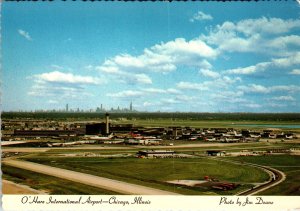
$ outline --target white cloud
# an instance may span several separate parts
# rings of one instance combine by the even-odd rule
[[[270,91],[276,91],[274,92],[279,91],[288,92],[292,93],[296,92],[300,92],[300,86],[292,85],[277,85],[279,86],[274,86],[270,87]]]
[[[173,94],[177,95],[182,93],[178,90],[173,88],[166,89],[165,91],[165,89],[155,88],[146,88],[141,90],[145,92],[145,93],[156,94]]]
[[[87,86],[92,85],[99,85],[105,82],[100,78],[96,78],[88,76],[75,75],[71,73],[65,73],[57,71],[52,72],[37,74],[27,78],[29,79],[33,79],[33,84],[29,92],[28,91],[28,95],[32,96],[41,97],[55,97],[56,100],[67,99],[73,98],[74,99],[82,99],[85,97],[91,96],[92,94],[85,91]]]
[[[123,82],[133,84],[152,84],[152,81],[150,77],[145,74],[124,74],[123,76],[125,77],[123,81]]]
[[[275,59],[272,60],[273,64],[279,67],[289,67],[295,65],[299,65],[300,63],[300,52],[296,53],[294,53],[287,57]]]
[[[147,75],[143,73],[134,73],[130,72],[122,71],[120,69],[116,64],[109,60],[108,60],[104,62],[104,65],[95,67],[96,70],[101,72],[102,73],[108,74],[113,76],[119,79],[121,82],[131,84],[152,84],[152,79]]]
[[[60,70],[64,69],[64,67],[54,64],[52,64],[51,67],[55,69]]]
[[[206,44],[206,43],[199,39],[195,39],[193,40],[187,41],[183,38],[178,38],[173,41],[170,41],[166,43],[161,43],[160,45],[156,45],[152,47],[151,48],[152,51],[164,55],[168,55],[172,57],[174,59],[178,59],[180,60],[181,59],[176,57],[187,55],[190,56],[194,56],[207,58],[211,58],[217,56],[217,52]]]
[[[241,97],[245,94],[244,93],[243,91],[231,91],[225,90],[221,90],[217,92],[212,94],[212,98],[220,100],[232,100],[236,98]]]
[[[192,18],[191,17],[189,21],[192,22],[196,21],[209,20],[213,20],[213,17],[209,14],[207,14],[203,13],[205,12],[199,11],[198,12],[194,14]]]
[[[176,99],[168,98],[170,99],[160,99],[154,102],[145,101],[143,104],[144,107],[159,107],[161,110],[161,108],[167,106],[165,105],[176,104],[180,103],[180,99],[179,101],[176,97]]]
[[[117,55],[114,59],[114,63],[121,66],[126,67],[143,68],[145,67],[145,61],[142,60],[142,59],[132,56],[128,54],[123,54],[121,55]]]
[[[192,101],[196,100],[197,98],[194,96],[181,95],[177,95],[179,96],[176,96],[175,100],[178,101],[182,102],[189,103]]]
[[[146,101],[144,102],[144,106],[157,105],[155,106],[162,105],[163,102],[168,102],[170,101],[166,101],[166,97],[163,97],[163,100],[156,98],[160,95],[164,95],[171,94],[171,95],[175,94],[176,96],[182,93],[178,90],[171,88],[167,89],[153,88],[141,88],[143,89],[133,90],[126,90],[115,93],[108,93],[107,96],[115,98],[142,98],[146,96],[149,100],[149,98],[152,99],[153,95],[157,95],[154,101],[150,103],[151,102]]]
[[[269,41],[268,44],[270,46],[274,48],[283,49],[287,48],[289,46],[300,46],[300,36],[296,35],[291,35],[287,36],[283,36],[275,38],[274,39]]]
[[[262,105],[255,103],[246,103],[248,104],[243,104],[243,106],[250,108],[261,108],[262,106]]]
[[[216,78],[220,77],[220,74],[217,72],[212,71],[208,69],[200,69],[200,71],[199,71],[202,75],[207,77]]]
[[[277,97],[273,97],[272,100],[281,101],[295,101],[295,98],[291,96],[279,96]]]
[[[92,65],[87,65],[83,68],[85,69],[91,71],[89,70],[94,70],[95,67]]]
[[[176,87],[177,86],[180,89],[193,90],[197,90],[201,91],[208,90],[208,87],[201,83],[184,82],[183,82],[184,81],[177,83]]]
[[[235,23],[227,21],[222,24],[223,25],[218,25],[210,31],[209,36],[202,35],[201,39],[212,45],[216,45],[220,51],[237,52],[259,52],[273,54],[285,54],[289,46],[299,46],[299,36],[296,35],[282,36],[279,35],[289,32],[293,29],[300,28],[300,19],[292,19],[268,18],[264,17],[256,19],[248,19],[239,21]],[[288,49],[294,51],[296,50]]]
[[[148,88],[144,89],[141,89],[144,91],[149,93],[158,94],[162,94],[167,93],[167,91],[162,89],[154,88]]]
[[[168,94],[174,94],[175,95],[183,93],[182,92],[178,90],[173,88],[170,88],[166,90]]]
[[[268,69],[275,68],[287,68],[295,65],[299,65],[300,63],[300,53],[294,53],[287,57],[285,57],[273,59],[272,60],[268,62],[264,62],[258,63],[255,65],[250,66],[242,68],[238,68],[226,70],[225,69],[224,73],[231,74],[237,74],[246,75],[253,74],[258,72],[262,72]],[[290,74],[294,74],[297,73],[297,70],[295,70],[295,73],[291,72]]]
[[[268,107],[279,108],[285,107],[288,105],[286,104],[272,103],[268,103],[267,105]]]
[[[48,100],[48,103],[51,104],[57,104],[60,103],[56,100]]]
[[[161,100],[162,104],[174,104],[181,103],[179,101],[175,99],[170,98],[168,99],[163,99]]]
[[[253,84],[250,85],[246,86],[239,86],[238,89],[243,91],[245,92],[262,93],[267,93],[271,91],[268,88],[261,85]]]
[[[258,63],[258,64],[242,68],[238,67],[240,68],[230,69],[225,71],[225,73],[232,74],[240,74],[244,75],[253,74],[257,72],[263,71],[273,63],[269,62],[261,62],[263,63]]]
[[[143,103],[144,108],[145,107],[156,106],[161,105],[159,103],[149,102],[147,101]]]
[[[223,77],[218,78],[215,80],[210,82],[213,86],[217,86],[226,87],[233,84],[237,82],[241,82],[243,80],[239,77],[237,77],[231,78],[227,76],[223,76]]]
[[[149,48],[144,49],[143,54],[136,56],[128,54],[120,54],[104,61],[102,65],[95,67],[95,70],[99,71],[103,74],[108,74],[113,77],[124,83],[135,84],[152,84],[151,78],[145,73],[150,73],[157,72],[166,74],[177,69],[177,66],[191,66],[206,69],[212,68],[212,65],[206,60],[209,58],[214,58],[218,55],[216,51],[202,41],[198,39],[187,41],[183,38],[177,38],[177,39],[164,43],[157,44]]]
[[[106,60],[102,66],[97,66],[95,69],[104,73],[113,74],[118,74],[122,73],[117,66],[118,65],[116,65],[112,62],[108,60],[107,62]]]
[[[266,87],[261,85],[253,84],[249,84],[251,85],[243,86],[238,86],[238,89],[245,92],[250,93],[260,93],[264,94],[272,92],[287,92],[291,93],[300,92],[300,86],[292,85],[281,85]]]
[[[174,40],[164,43],[157,44],[151,47],[144,50],[143,54],[135,56],[128,54],[120,54],[114,57],[107,60],[101,65],[95,68],[105,73],[114,74],[122,74],[125,72],[155,72],[168,73],[176,70],[178,65],[195,66],[203,68],[211,68],[211,64],[205,59],[210,58],[214,58],[217,56],[217,52],[215,50],[199,39],[187,41],[183,38],[178,38]]]
[[[39,74],[32,76],[36,79],[41,81],[42,82],[54,82],[58,83],[75,84],[98,84],[102,83],[102,79],[88,76],[73,75],[72,73],[65,73],[58,71],[54,71],[52,72]]]
[[[261,33],[278,34],[285,33],[289,31],[294,28],[299,28],[300,26],[300,20],[289,19],[285,20],[278,18],[271,18],[261,17],[263,18],[255,19],[250,19],[239,21],[236,25],[236,30],[245,34],[249,35],[255,33]]]
[[[210,33],[210,35],[208,36],[202,36],[202,40],[203,39],[208,42],[208,44],[216,45],[221,52],[223,51],[234,52],[254,52],[258,50],[256,49],[259,49],[256,45],[260,39],[260,35],[256,35],[252,37],[248,38],[240,37],[234,32],[227,32],[220,31],[215,33]]]
[[[233,78],[226,76],[219,77],[214,79],[215,80],[205,81],[201,83],[196,83],[184,81],[182,81],[176,84],[177,88],[181,89],[182,90],[197,90],[201,91],[208,90],[213,90],[217,88],[222,89],[227,89],[232,85],[238,82],[241,82],[241,78],[239,77],[235,77]]]
[[[141,97],[143,94],[144,93],[140,91],[128,90],[124,90],[126,91],[122,91],[117,93],[108,93],[107,96],[117,98],[128,98]]]
[[[21,29],[20,30],[19,28],[18,33],[26,39],[30,41],[32,41],[32,39],[28,32],[25,31]]]
[[[290,72],[289,73],[289,74],[296,75],[300,75],[300,69],[294,69]]]
[[[286,19],[286,20],[278,18],[272,18],[260,17],[262,18],[254,19],[249,19],[241,20],[236,23],[229,22],[225,22],[221,25],[217,26],[218,30],[230,31],[234,31],[242,33],[248,36],[255,34],[267,33],[270,34],[280,34],[288,32],[292,29],[300,27],[300,20],[296,19]]]
[[[60,84],[56,84],[54,85],[50,83],[40,82],[36,81],[33,85],[28,93],[28,95],[38,97],[55,97],[55,99],[60,99],[58,100],[65,99],[82,99],[86,97],[91,96],[91,94],[86,92],[85,91],[84,87],[75,85],[73,86],[68,86]]]

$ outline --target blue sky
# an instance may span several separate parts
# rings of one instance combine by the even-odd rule
[[[2,5],[2,110],[7,111],[27,111],[39,109],[64,109],[67,103],[71,109],[94,109],[102,104],[107,109],[114,107],[128,108],[131,100],[135,109],[140,111],[225,112],[300,112],[300,8],[297,1],[279,2],[253,2],[249,3],[237,2],[228,3],[206,2],[173,3],[161,2],[140,3],[136,2],[100,2],[94,3],[80,2],[22,3],[6,2]]]

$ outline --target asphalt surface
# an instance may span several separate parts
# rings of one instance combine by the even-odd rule
[[[53,167],[36,163],[18,160],[10,159],[6,159],[1,162],[7,165],[40,173],[65,179],[83,184],[101,188],[129,195],[180,195],[173,192],[165,191],[157,189],[129,183],[124,182],[96,176],[69,170]]]
[[[253,195],[259,193],[272,187],[284,181],[286,177],[284,173],[276,169],[269,167],[257,165],[251,164],[254,166],[256,166],[265,170],[269,172],[270,174],[270,178],[268,182],[260,185],[249,190],[243,192],[237,195]]]

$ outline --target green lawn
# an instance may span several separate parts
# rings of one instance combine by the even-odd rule
[[[300,166],[300,156],[284,155],[272,155],[268,156],[256,156],[240,157],[236,157],[226,158],[228,159],[237,160],[241,161],[240,160],[251,163],[255,163],[260,165],[264,165],[273,167],[280,166]]]
[[[294,195],[299,196],[300,194],[300,156],[282,155],[274,155],[270,156],[261,156],[249,157],[245,157],[227,158],[230,159],[237,160],[252,163],[254,163],[262,165],[270,166],[276,169],[280,170],[286,174],[286,180],[278,185],[260,193],[258,194],[261,195]]]
[[[148,186],[165,190],[174,191],[180,193],[189,195],[194,194],[222,194],[219,192],[213,191],[206,188],[196,188],[180,187],[166,183],[167,180],[187,179],[203,180],[204,176],[208,175],[223,181],[243,183],[262,182],[268,179],[268,175],[259,169],[246,166],[242,166],[215,160],[205,158],[185,159],[149,159],[127,158],[112,158],[114,159],[85,157],[81,158],[77,157],[70,158],[48,157],[35,157],[27,158],[27,160],[48,165],[82,172],[100,176]],[[235,191],[239,191],[247,186],[243,187]]]
[[[277,125],[275,124],[282,125],[287,125],[300,124],[300,121],[265,121],[257,120],[259,121],[231,120],[197,120],[166,118],[153,118],[151,119],[147,119],[125,120],[114,121],[114,123],[121,124],[132,124],[140,126],[151,127],[155,126],[160,127],[171,127],[176,126],[181,127],[185,126],[199,128],[228,128],[245,129],[249,129],[249,124],[258,125],[255,127],[250,127],[252,131],[252,129],[259,130],[263,130],[267,128],[258,126],[263,124],[270,125]],[[300,129],[296,128],[288,129],[290,128],[282,128],[282,130],[300,131]]]
[[[284,171],[285,174],[286,172],[287,177],[285,181],[277,186],[274,187],[260,193],[259,195],[283,195],[300,196],[300,168],[293,168],[282,170],[284,169],[278,168],[280,170]]]

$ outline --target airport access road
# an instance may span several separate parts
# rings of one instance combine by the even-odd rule
[[[101,188],[124,194],[133,195],[181,195],[176,193],[138,185],[125,182],[92,175],[74,171],[44,165],[31,162],[11,159],[5,159],[1,161],[6,165],[9,165],[15,167],[32,171],[60,178],[69,180],[75,182],[81,183],[87,185]]]
[[[277,185],[282,182],[286,179],[286,175],[282,172],[276,169],[270,167],[253,164],[252,165],[263,169],[269,173],[270,174],[270,178],[268,182],[265,183],[255,187],[252,189],[251,189],[238,194],[240,195],[254,195],[259,193],[272,187]]]

